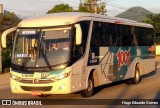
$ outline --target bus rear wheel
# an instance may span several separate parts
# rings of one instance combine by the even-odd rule
[[[137,84],[141,81],[140,74],[140,68],[138,64],[135,68],[135,73],[134,77],[130,79],[131,84]]]
[[[81,92],[81,96],[84,97],[89,97],[93,96],[94,92],[94,80],[92,75],[91,75],[88,80],[88,85],[87,89],[86,89]]]

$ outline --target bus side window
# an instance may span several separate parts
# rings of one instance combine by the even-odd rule
[[[133,40],[132,43],[133,46],[138,46],[139,44],[138,43],[137,34],[136,27],[132,26],[131,27],[131,35]]]
[[[154,34],[153,29],[150,29],[146,28],[146,36],[147,44],[150,46],[154,44]]]
[[[144,46],[150,46],[154,44],[154,30],[152,28],[148,28],[142,27],[144,28],[140,27],[137,27],[136,29],[136,33],[139,44],[139,45]]]
[[[82,31],[82,41],[81,45],[76,45],[75,42],[75,37],[73,41],[74,41],[73,43],[74,45],[73,46],[73,50],[72,48],[73,52],[73,57],[74,61],[73,62],[77,60],[81,57],[82,57],[85,51],[86,45],[87,42],[89,29],[90,25],[90,21],[83,21],[78,23],[80,24]]]
[[[116,38],[118,34],[117,33],[119,32],[116,32],[117,30],[116,26],[113,24],[101,22],[94,22],[92,32],[91,43],[91,47],[98,47],[113,46],[111,45],[116,44]],[[119,42],[118,40],[117,43]]]
[[[145,42],[146,40],[145,39],[146,35],[144,29],[141,27],[136,27],[135,29],[136,33],[136,37],[138,42],[140,46],[145,46]]]
[[[117,46],[121,46],[122,44],[122,32],[123,26],[121,25],[116,24],[116,41],[115,45]]]
[[[76,38],[75,34],[76,35],[75,31],[77,30],[74,30],[73,37],[74,35],[73,39],[73,46],[72,50],[73,52],[73,56],[72,54],[74,61],[75,61],[81,57],[83,53],[82,48],[82,46],[80,45],[76,45]],[[83,34],[82,33],[82,35],[83,35]]]
[[[122,28],[122,45],[125,46],[133,46],[134,45],[133,38],[131,31],[131,26],[123,25]]]
[[[102,39],[101,39],[103,31],[102,24],[101,22],[94,22],[92,32],[91,45],[93,47],[100,47],[102,43]]]
[[[113,44],[113,40],[112,42],[113,38],[112,40],[113,36],[111,26],[111,24],[107,23],[105,23],[105,28],[104,26],[105,30],[104,35],[105,35],[105,39],[102,39],[105,41],[105,45],[103,46],[112,46]]]
[[[110,24],[110,22],[107,27],[109,36],[109,39],[112,41],[110,45],[112,46],[116,46],[116,26],[114,24]]]

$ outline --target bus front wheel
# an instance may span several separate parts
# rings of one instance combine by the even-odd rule
[[[52,95],[50,94],[42,94],[37,96],[41,97],[48,97]]]
[[[91,75],[88,80],[88,85],[86,89],[81,92],[81,96],[84,97],[91,97],[94,93],[94,82],[93,75]]]

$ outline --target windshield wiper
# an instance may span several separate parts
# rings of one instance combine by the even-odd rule
[[[49,69],[52,70],[52,68],[46,55],[47,54],[44,54],[42,49],[40,49],[40,53],[42,56]]]

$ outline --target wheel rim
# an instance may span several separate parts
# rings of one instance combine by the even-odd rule
[[[92,80],[89,80],[88,86],[88,90],[89,92],[93,90],[93,84]]]
[[[137,68],[136,73],[136,81],[139,81],[139,72]]]

